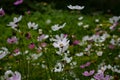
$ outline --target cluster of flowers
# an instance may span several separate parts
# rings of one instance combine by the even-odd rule
[[[115,47],[119,47],[120,45],[120,40],[119,36],[115,35],[113,35],[111,36],[108,31],[102,30],[100,23],[98,26],[99,20],[100,19],[96,19],[95,22],[97,23],[98,27],[96,27],[94,31],[95,33],[91,35],[86,35],[82,37],[82,40],[79,40],[75,38],[77,36],[73,35],[65,34],[63,33],[54,35],[44,34],[40,28],[39,25],[34,22],[29,22],[25,25],[27,25],[27,29],[32,30],[35,32],[37,32],[38,36],[33,40],[33,37],[31,32],[26,32],[24,37],[22,36],[23,39],[25,37],[26,40],[31,40],[27,47],[28,50],[23,51],[19,48],[15,48],[13,52],[15,53],[10,52],[6,47],[2,47],[0,50],[0,59],[3,59],[8,56],[16,56],[23,55],[25,56],[25,60],[30,60],[35,61],[41,59],[45,54],[45,57],[48,50],[48,48],[54,48],[53,55],[50,56],[59,57],[57,56],[61,57],[59,58],[52,64],[52,68],[50,69],[48,68],[50,68],[47,63],[47,61],[42,61],[41,65],[37,64],[34,64],[32,65],[41,67],[40,66],[44,69],[49,69],[49,72],[54,73],[58,73],[63,72],[66,70],[67,72],[66,66],[69,66],[69,71],[68,69],[70,76],[72,76],[76,80],[80,80],[76,73],[72,70],[80,65],[79,66],[79,69],[83,69],[83,70],[96,63],[93,61],[89,61],[83,64],[79,65],[78,62],[74,60],[77,58],[80,58],[88,56],[89,57],[94,56],[98,58],[102,58],[103,55],[105,55],[105,51],[111,49],[115,50]],[[101,63],[98,67],[97,71],[95,74],[95,69],[87,70],[86,70],[80,74],[83,76],[92,78],[90,79],[93,80],[109,80],[114,79],[114,75],[112,76],[107,73],[106,73],[108,68],[110,70],[113,72],[120,73],[119,66],[120,65],[114,65],[113,67],[109,64],[110,65],[105,65],[105,63]],[[21,73],[17,71],[13,72],[11,70],[7,70],[4,75],[1,79],[10,80],[21,80],[22,78],[22,71]],[[12,22],[8,22],[10,23],[6,25],[9,26],[15,31],[18,33],[22,34],[23,32],[19,27],[20,21],[22,20],[23,16],[20,16],[17,18],[18,17],[14,17]],[[20,36],[19,39],[17,35],[15,35],[10,37],[5,41],[10,45],[14,44],[18,45],[21,43],[23,44]],[[111,18],[110,19],[110,24],[113,25],[109,27],[110,31],[114,31],[117,25],[120,18],[120,17],[115,16]],[[63,25],[56,24],[52,26],[51,25],[51,30],[54,32],[58,31],[64,28],[68,24],[66,23],[61,24]],[[78,27],[84,26],[83,27],[85,30],[89,28],[89,25],[83,25],[82,20],[84,19],[83,17],[79,17],[78,19],[80,22],[78,23]],[[78,50],[78,52],[74,51],[74,55],[71,55],[72,52],[71,51],[73,47],[73,46],[77,46],[81,47],[82,45],[83,49],[82,50]],[[70,9],[74,9],[81,10],[85,7],[83,6],[75,6],[69,5],[68,8]],[[3,16],[4,11],[1,8],[0,12],[2,13]],[[31,50],[38,50],[34,53],[32,53]],[[120,58],[120,54],[119,53],[117,57]],[[52,21],[47,21],[47,23],[50,23]],[[47,44],[47,40],[49,41]],[[112,54],[107,53],[110,55]],[[65,79],[65,77],[62,78]],[[106,44],[107,42],[107,46]]]

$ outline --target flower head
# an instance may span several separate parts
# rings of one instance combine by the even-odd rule
[[[12,37],[7,39],[7,41],[9,44],[13,44],[16,43],[17,45],[18,41],[19,40],[15,37],[17,36],[14,36]]]
[[[0,9],[0,16],[4,16],[5,14],[4,10],[1,8]]]
[[[79,10],[85,9],[84,8],[84,6],[75,5],[77,6],[68,5],[70,6],[67,6],[68,8],[74,10],[74,9]]]
[[[28,22],[28,24],[27,24],[29,29],[33,28],[31,29],[35,30],[38,29],[38,24],[33,23],[35,22],[31,23],[33,22]]]
[[[89,76],[93,75],[95,71],[93,70],[89,71],[91,72],[86,71],[83,73],[81,73],[85,76]]]
[[[62,28],[67,24],[65,22],[63,25],[59,26],[59,24],[56,24],[51,27],[52,30],[55,31],[56,31]]]
[[[18,5],[23,3],[23,0],[16,0],[14,3],[14,5]]]
[[[5,78],[5,80],[21,80],[21,74],[18,72],[17,71],[13,72],[11,70],[7,70],[9,71],[6,71],[4,76]],[[11,75],[10,77],[8,76]]]

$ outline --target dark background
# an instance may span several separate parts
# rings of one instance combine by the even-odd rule
[[[82,5],[80,6],[84,5],[85,7],[85,9],[81,11],[86,14],[90,13],[89,14],[93,12],[101,12],[105,14],[107,14],[120,15],[120,0],[23,0],[25,1],[21,4],[16,6],[12,4],[17,0],[0,0],[0,7],[2,7],[8,15],[9,14],[16,13],[20,14],[23,13],[28,10],[34,11],[38,10],[37,11],[43,12],[47,11],[46,8],[48,4],[50,4],[52,8],[57,9],[68,10],[70,10],[66,7],[71,4],[72,5]]]

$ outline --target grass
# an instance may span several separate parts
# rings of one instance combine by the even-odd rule
[[[113,35],[117,35],[116,39],[118,39],[120,34],[118,30],[120,26],[119,23],[117,27],[114,31],[109,30],[109,28],[110,24],[108,19],[112,16],[96,15],[86,15],[75,12],[77,11],[70,12],[72,11],[52,10],[53,11],[49,12],[43,14],[39,12],[32,12],[29,14],[24,14],[22,19],[19,23],[19,28],[21,31],[20,33],[15,31],[8,26],[5,26],[11,21],[12,21],[13,17],[19,17],[19,15],[15,14],[10,15],[6,15],[2,17],[0,17],[0,47],[7,47],[10,53],[7,56],[0,60],[0,74],[2,77],[7,70],[18,71],[20,72],[22,76],[22,80],[73,80],[77,79],[84,80],[89,80],[94,77],[93,76],[85,77],[85,76],[81,74],[85,71],[95,70],[95,74],[96,72],[97,74],[98,66],[101,63],[105,62],[105,66],[109,64],[113,66],[115,65],[119,65],[120,64],[119,59],[115,59],[119,54],[120,53],[119,46],[115,44],[116,48],[112,50],[108,48],[109,43],[110,41],[113,37]],[[53,37],[53,39],[56,34],[60,35],[61,33],[69,35],[68,36],[69,41],[70,39],[70,45],[68,49],[71,52],[67,55],[72,58],[72,59],[70,63],[66,63],[66,60],[63,60],[64,56],[60,56],[56,54],[56,50],[58,50],[53,47],[53,41],[52,43],[49,39]],[[95,30],[97,27],[100,28],[100,31],[107,32],[111,36],[108,38],[103,42],[95,42],[89,43],[91,42],[87,41],[82,45],[73,45],[74,40],[79,40],[81,44],[82,38],[87,35],[91,36],[97,32]],[[37,41],[37,36],[39,36],[38,31],[39,30],[36,30],[28,29],[27,23],[30,21],[36,23],[40,26],[37,28],[42,29],[43,33],[49,35],[49,38],[40,42]],[[37,52],[36,48],[32,49],[29,49],[28,46],[30,43],[34,43],[37,48],[43,41],[47,43],[47,45],[41,52]],[[51,28],[54,24],[60,24],[62,25],[63,23],[67,23],[66,24],[64,28],[59,30],[60,31],[52,31]],[[60,72],[55,72],[51,70],[53,70],[55,65],[60,62],[64,65],[64,69]],[[7,41],[8,38],[13,37],[11,36],[15,36],[18,38],[19,42],[18,44],[8,44]],[[110,75],[114,78],[116,75],[119,79],[118,73],[109,71],[108,69],[105,74],[109,74]],[[90,66],[83,69],[80,68],[80,65],[84,64],[89,61],[90,62],[92,62]],[[20,49],[21,54],[17,56],[13,56],[14,52],[16,48]],[[39,57],[37,57],[39,58],[35,60],[30,56],[33,54],[39,54],[39,53],[43,55]],[[25,35],[27,32],[31,33],[31,39],[27,40],[26,41]],[[92,45],[92,49],[88,50],[89,51],[84,51],[87,46],[88,45]],[[104,55],[100,56],[96,55],[97,51],[102,51]],[[85,53],[84,54],[84,56],[80,56],[80,57],[76,56],[76,54],[81,52]],[[84,22],[83,23],[83,25],[78,27],[78,22]],[[81,16],[85,17],[80,21],[78,19]],[[83,26],[89,24],[88,25],[90,26],[88,28],[84,28]],[[51,23],[49,24],[46,23],[47,20],[51,20]],[[99,19],[100,21],[96,24],[95,19]],[[25,55],[25,50],[30,51],[26,54]],[[72,38],[72,35],[77,36],[74,38]],[[103,24],[103,26],[98,26],[99,24]],[[95,44],[100,44],[100,46],[96,46]],[[74,62],[78,63],[75,65],[72,63]],[[102,47],[101,44],[105,44]],[[90,51],[90,55],[88,54]],[[73,66],[73,68],[70,67]]]

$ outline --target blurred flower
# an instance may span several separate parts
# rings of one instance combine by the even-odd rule
[[[21,80],[21,74],[19,72],[15,71],[14,74],[11,70],[7,70],[9,71],[6,71],[4,76],[5,78],[5,80]],[[10,75],[12,76],[9,76]]]
[[[59,26],[59,24],[56,24],[51,27],[52,30],[55,31],[56,31],[62,28],[67,24],[65,22],[63,25]]]
[[[83,22],[78,22],[78,26],[82,26],[83,24]]]
[[[55,72],[62,72],[64,67],[65,66],[61,63],[58,63],[54,66],[56,67],[52,70]]]
[[[50,36],[43,34],[37,37],[37,41],[41,41],[48,38]]]
[[[0,59],[4,58],[9,52],[7,48],[6,47],[2,47],[0,51]]]
[[[79,20],[83,20],[84,17],[82,16],[77,19]]]
[[[35,44],[34,43],[30,43],[28,47],[30,48],[28,49],[32,49],[35,48]]]
[[[110,49],[114,49],[115,47],[116,46],[111,44],[108,46]]]
[[[14,5],[18,5],[23,3],[23,0],[16,0],[14,3]]]
[[[97,51],[97,54],[98,56],[102,56],[103,52],[101,51]]]
[[[104,73],[96,73],[94,76],[95,79],[98,80],[111,80],[111,76],[110,75],[106,75],[105,77]]]
[[[71,57],[66,56],[62,59],[66,61],[66,63],[70,63],[73,58]]]
[[[77,56],[83,56],[85,54],[82,52],[75,54]]]
[[[89,71],[91,72],[86,71],[83,73],[81,73],[85,76],[89,76],[93,75],[95,71],[93,70]]]
[[[32,54],[31,56],[32,60],[37,60],[41,55],[42,57],[42,53],[38,53],[40,54]]]
[[[120,16],[114,16],[111,18],[109,18],[109,22],[112,23],[116,23],[120,20]]]
[[[4,16],[5,14],[4,10],[1,8],[0,9],[0,16]]]
[[[9,44],[13,44],[16,43],[17,45],[18,41],[19,40],[15,37],[17,36],[14,36],[12,37],[7,39],[7,41]]]
[[[50,18],[49,20],[48,18],[46,21],[46,24],[50,24],[51,22]]]
[[[77,45],[81,42],[78,40],[74,40],[73,43],[75,45]]]
[[[41,47],[46,47],[47,45],[47,43],[43,42],[41,43]]]
[[[26,39],[30,39],[31,38],[31,34],[29,32],[25,34]]]
[[[85,29],[90,27],[88,26],[90,25],[84,25],[83,28],[85,28]]]
[[[15,54],[12,55],[16,56],[18,55],[22,53],[20,51],[17,47],[14,51]]]
[[[70,6],[67,6],[68,8],[74,10],[74,9],[79,10],[85,9],[84,8],[84,6],[75,5],[77,6],[68,5]]]
[[[17,30],[18,24],[17,23],[21,21],[22,17],[22,16],[17,17],[19,18],[15,17],[14,17],[12,22],[8,22],[10,23],[6,25],[8,26],[11,26],[12,29]]]
[[[80,68],[84,68],[90,66],[91,62],[87,62],[87,63],[80,65]]]
[[[35,22],[31,23],[33,22],[28,22],[28,24],[27,24],[29,29],[34,29],[34,30],[38,29],[38,24],[33,23]]]
[[[99,21],[99,19],[95,19],[95,22],[98,23]]]

